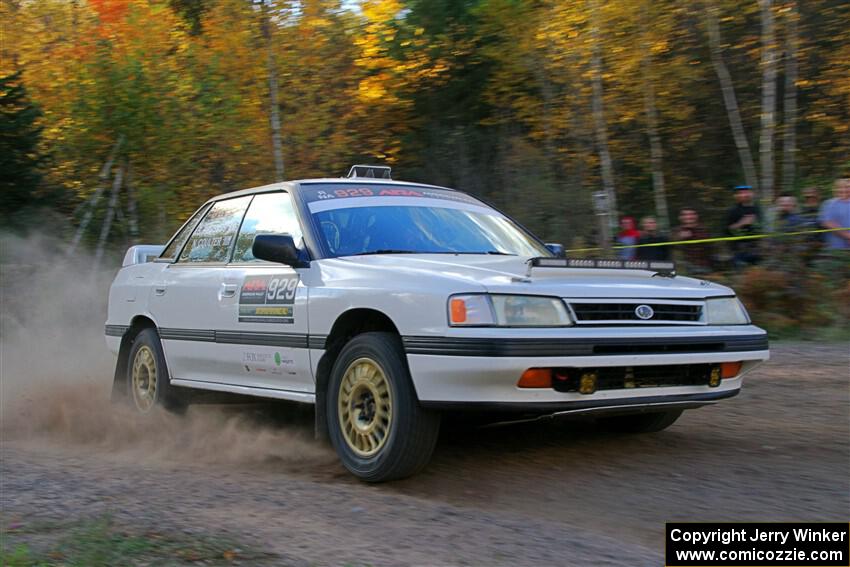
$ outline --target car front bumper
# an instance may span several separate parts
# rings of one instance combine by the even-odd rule
[[[676,327],[642,328],[592,328],[522,332],[516,329],[457,329],[445,337],[421,336],[403,338],[413,381],[420,401],[426,406],[465,409],[513,410],[545,413],[636,409],[666,406],[695,407],[736,395],[741,387],[743,376],[769,357],[766,335],[760,328],[748,326],[689,328]],[[742,362],[741,371],[734,377],[723,379],[718,386],[698,385],[610,389],[587,394],[576,392],[559,392],[552,388],[518,388],[517,383],[524,371],[530,368],[590,368],[701,364],[718,364],[724,362]]]

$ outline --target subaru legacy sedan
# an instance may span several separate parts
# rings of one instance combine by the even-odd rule
[[[204,203],[164,246],[141,245],[130,248],[110,290],[106,342],[117,358],[112,394],[146,415],[158,406],[178,411],[204,390],[314,404],[317,433],[328,436],[345,467],[360,479],[373,482],[404,478],[425,467],[436,444],[442,415],[447,411],[525,419],[549,415],[592,414],[600,424],[625,432],[656,432],[672,424],[683,412],[737,395],[744,375],[769,356],[766,333],[752,324],[744,307],[728,287],[676,275],[672,263],[564,258],[559,245],[545,244],[515,221],[471,195],[447,188],[392,180],[388,168],[355,165],[348,177],[284,182],[217,196]]]

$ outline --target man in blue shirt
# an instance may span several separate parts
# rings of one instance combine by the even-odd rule
[[[820,224],[825,228],[845,228],[850,227],[850,178],[843,178],[836,181],[834,187],[835,198],[827,201],[822,205],[820,216]],[[826,233],[826,242],[829,249],[850,250],[850,229]]]

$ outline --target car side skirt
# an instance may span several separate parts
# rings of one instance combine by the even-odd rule
[[[275,389],[250,387],[221,383],[195,380],[177,379],[171,379],[169,383],[173,386],[244,395],[248,396],[286,400],[310,404],[315,404],[315,395],[312,393]]]

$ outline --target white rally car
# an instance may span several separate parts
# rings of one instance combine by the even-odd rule
[[[355,167],[348,178],[292,181],[221,195],[206,202],[164,246],[137,246],[130,249],[110,289],[106,341],[118,358],[112,392],[146,414],[157,404],[178,410],[200,389],[315,404],[317,430],[328,434],[344,465],[355,475],[369,481],[396,479],[412,474],[427,464],[436,442],[442,410],[495,411],[520,417],[568,413],[592,413],[606,425],[629,431],[657,431],[672,424],[683,411],[737,395],[744,374],[769,357],[766,332],[753,325],[733,291],[720,285],[675,275],[672,264],[559,258],[557,245],[545,245],[513,220],[468,194],[446,188],[394,181],[382,167]]]

